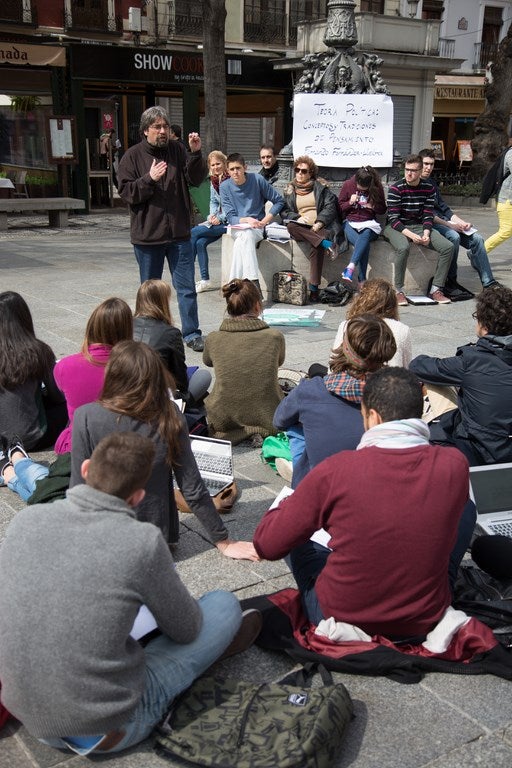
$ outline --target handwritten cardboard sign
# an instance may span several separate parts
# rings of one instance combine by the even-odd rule
[[[393,162],[393,104],[390,97],[382,94],[299,94],[294,97],[293,153],[295,158],[303,154],[311,156],[319,166],[342,167],[356,167],[368,164],[374,167],[390,167]]]

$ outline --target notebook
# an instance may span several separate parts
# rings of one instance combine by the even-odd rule
[[[230,441],[222,440],[206,437],[197,436],[191,438],[191,447],[202,478],[211,496],[215,496],[232,483],[234,478],[232,451],[232,445]]]
[[[470,495],[475,504],[477,511],[477,525],[485,532],[492,535],[498,534],[512,536],[512,463],[490,465],[470,467]]]

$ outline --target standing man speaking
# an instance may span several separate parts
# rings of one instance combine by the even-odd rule
[[[168,263],[177,297],[183,336],[188,347],[198,352],[203,351],[204,343],[199,326],[194,274],[194,261],[190,241],[191,219],[191,203],[187,184],[199,186],[207,176],[207,165],[201,154],[201,139],[197,133],[189,134],[189,153],[180,142],[170,140],[170,127],[168,115],[162,107],[154,106],[142,113],[140,124],[141,141],[126,151],[119,165],[118,175],[120,196],[130,206],[131,238],[139,268],[141,283],[150,278],[162,279],[164,258]]]

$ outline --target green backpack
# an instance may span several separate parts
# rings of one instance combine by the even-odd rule
[[[330,673],[322,665],[309,664],[276,683],[257,683],[221,677],[201,677],[183,694],[175,700],[165,720],[159,728],[155,747],[160,756],[179,759],[187,765],[228,768],[329,768],[339,756],[345,729],[353,715],[352,701],[343,683],[334,684]],[[311,688],[311,681],[317,669],[322,676],[323,686]]]

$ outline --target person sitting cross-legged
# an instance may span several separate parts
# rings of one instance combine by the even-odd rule
[[[443,358],[420,355],[411,360],[410,369],[425,383],[435,419],[430,422],[431,441],[442,444],[455,445],[465,453],[471,465],[512,462],[512,290],[498,284],[482,291],[477,298],[477,304],[475,313],[477,342],[460,346],[454,356]]]
[[[395,641],[422,638],[440,621],[452,601],[450,587],[472,534],[475,520],[475,506],[468,500],[469,472],[466,458],[456,449],[430,445],[428,427],[422,422],[423,398],[420,382],[411,372],[402,368],[381,368],[367,378],[362,403],[365,432],[356,450],[336,453],[312,469],[289,497],[267,512],[256,529],[253,540],[256,551],[264,559],[275,560],[285,557],[297,583],[307,618],[316,625],[324,618],[355,625],[370,635],[383,635]],[[311,540],[312,533],[323,528],[330,537],[327,547]]]
[[[155,453],[153,440],[131,432],[112,433],[100,441],[81,469],[85,483],[69,490],[65,499],[21,509],[10,525],[0,551],[0,673],[3,703],[31,734],[50,746],[84,755],[119,752],[147,738],[169,708],[169,704],[215,661],[249,647],[261,628],[261,617],[257,611],[242,613],[238,600],[231,593],[219,590],[205,594],[197,601],[181,581],[168,547],[158,527],[136,520],[132,510],[143,498]],[[152,614],[160,631],[143,648],[132,635],[134,623],[142,605]]]

